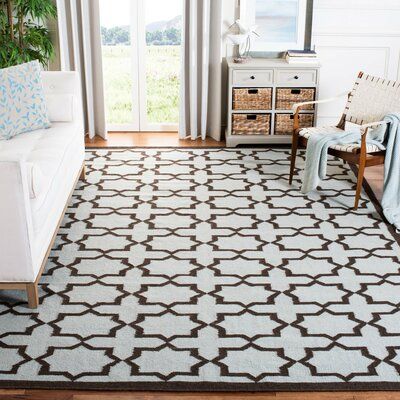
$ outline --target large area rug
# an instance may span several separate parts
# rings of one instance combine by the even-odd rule
[[[287,180],[289,151],[284,149],[195,149],[106,149],[87,151],[87,182],[78,184],[40,285],[41,306],[36,313],[28,309],[21,292],[0,293],[0,387],[113,389],[132,390],[317,390],[400,389],[400,278],[399,245],[365,193],[359,211],[352,211],[355,183],[353,172],[339,161],[331,159],[328,178],[319,191],[305,197],[299,192],[300,180],[290,187]]]

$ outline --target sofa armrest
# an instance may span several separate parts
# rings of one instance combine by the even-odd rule
[[[33,264],[32,241],[33,237],[32,218],[30,206],[28,185],[27,183],[26,166],[24,161],[0,161],[0,242],[0,282],[32,282],[35,280]]]

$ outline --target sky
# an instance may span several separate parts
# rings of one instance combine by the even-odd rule
[[[130,7],[131,3],[135,3],[139,0],[100,0],[101,14],[101,22],[102,26],[109,27],[121,25],[130,25]],[[146,12],[146,24],[152,22],[172,19],[182,13],[183,0],[144,0]]]

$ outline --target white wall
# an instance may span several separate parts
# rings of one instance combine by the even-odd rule
[[[322,62],[320,89],[320,98],[331,97],[350,89],[359,71],[391,79],[400,79],[400,0],[314,0],[313,42]],[[318,125],[336,123],[344,107],[345,100],[332,104],[322,105],[319,109]]]
[[[320,93],[320,98],[331,97],[351,89],[359,71],[392,79],[400,79],[400,0],[314,0],[313,42],[320,57],[322,66],[321,70]],[[322,105],[319,109],[318,125],[336,124],[344,108],[345,98],[343,101]],[[234,15],[239,16],[238,0],[224,0],[224,15],[225,23],[234,21]]]

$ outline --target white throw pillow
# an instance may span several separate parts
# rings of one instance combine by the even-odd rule
[[[6,140],[22,133],[50,127],[43,87],[42,82],[40,65],[37,60],[27,63],[4,69],[0,69],[0,140]]]
[[[47,105],[49,120],[52,122],[73,122],[73,105],[74,98],[72,94],[46,94],[46,101]]]

